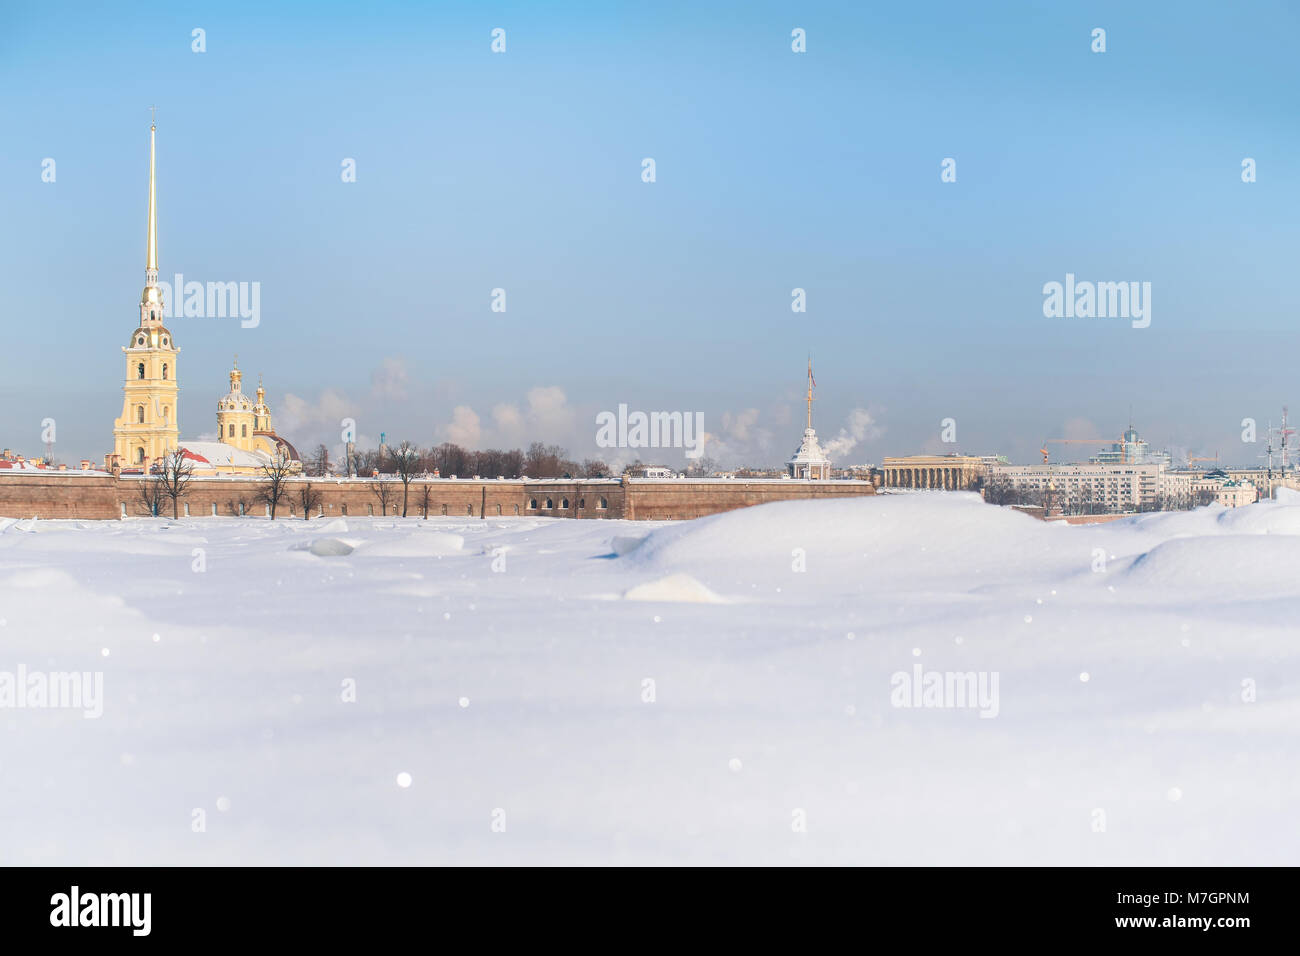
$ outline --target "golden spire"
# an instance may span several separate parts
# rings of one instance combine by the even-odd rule
[[[150,277],[150,285],[155,284],[158,270],[157,241],[155,168],[155,149],[156,115],[151,124],[148,212],[147,261],[147,272]],[[151,107],[151,111],[156,111],[156,107]]]
[[[161,291],[158,285],[158,270],[156,212],[155,163],[155,136],[156,126],[151,122],[147,243],[146,266],[146,284],[141,297],[141,325],[151,325],[161,323],[163,305]]]

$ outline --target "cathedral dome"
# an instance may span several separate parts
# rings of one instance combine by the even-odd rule
[[[139,348],[158,347],[175,349],[175,345],[170,332],[164,326],[158,325],[149,328],[139,327],[132,333],[128,343],[128,348]]]

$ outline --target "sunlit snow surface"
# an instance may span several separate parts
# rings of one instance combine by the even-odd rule
[[[1216,507],[1079,528],[1045,523],[955,493],[774,504],[682,523],[531,519],[207,519],[0,522],[0,671],[103,671],[105,712],[97,721],[70,710],[0,709],[0,864],[472,863],[1293,864],[1300,862],[1300,670],[1300,498],[1227,511]],[[891,704],[891,674],[927,670],[998,674],[998,716],[983,719],[977,709],[910,709]]]

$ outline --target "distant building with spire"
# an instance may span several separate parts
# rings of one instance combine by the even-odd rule
[[[151,121],[146,264],[146,283],[141,297],[139,323],[123,350],[126,361],[123,414],[115,420],[113,451],[104,457],[107,470],[147,473],[178,448],[183,448],[196,474],[258,474],[266,464],[281,455],[296,463],[300,458],[293,445],[273,431],[270,411],[259,379],[256,404],[240,391],[242,375],[236,363],[230,374],[230,392],[218,401],[216,441],[183,441],[179,439],[179,378],[177,368],[178,345],[164,323],[163,291],[158,282],[158,260],[156,182],[156,123]]]
[[[802,440],[794,456],[786,463],[788,476],[792,478],[825,480],[830,478],[831,463],[821,447],[812,424],[812,407],[815,382],[809,357],[807,373],[807,418]]]

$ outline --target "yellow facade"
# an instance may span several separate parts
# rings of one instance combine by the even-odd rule
[[[119,468],[146,470],[178,446],[178,403],[177,346],[170,332],[163,324],[163,299],[158,283],[155,171],[155,127],[151,126],[146,282],[140,303],[140,321],[123,350],[125,361],[124,403],[122,415],[114,422],[114,457]]]

